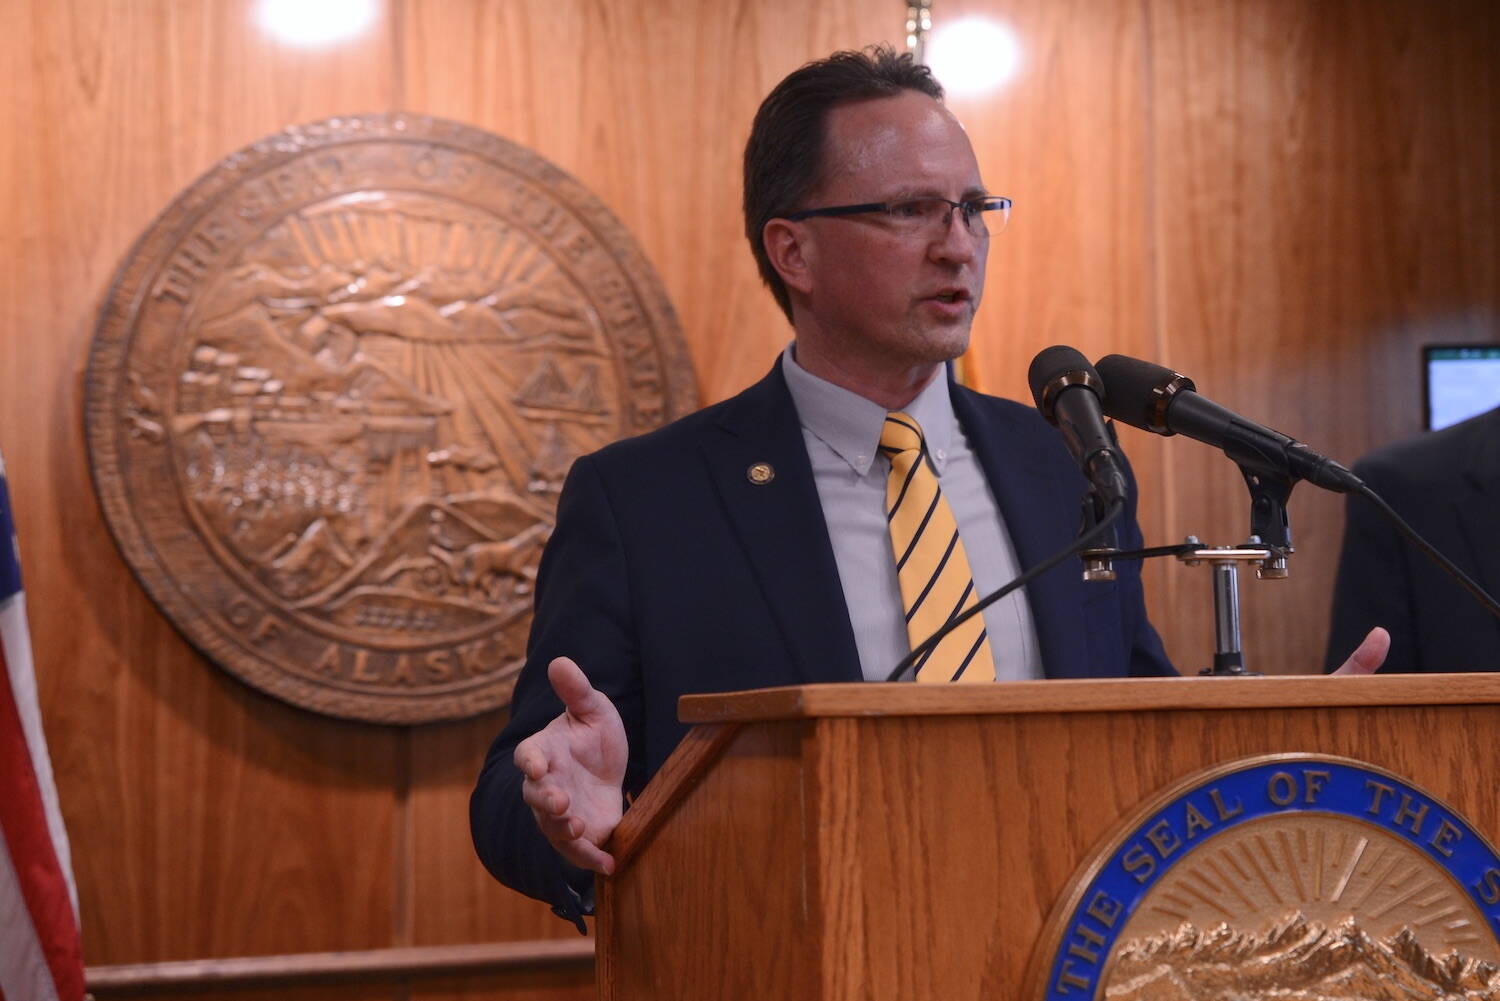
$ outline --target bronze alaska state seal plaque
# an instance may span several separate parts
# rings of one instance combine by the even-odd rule
[[[512,141],[457,123],[400,113],[336,118],[287,130],[229,156],[178,197],[143,235],[120,266],[102,311],[87,370],[86,421],[91,467],[106,519],[128,563],[165,614],[205,655],[253,686],[315,712],[389,724],[465,717],[506,704],[523,657],[539,553],[549,537],[561,482],[574,458],[617,438],[646,431],[695,408],[694,378],[675,317],[660,282],[620,222],[574,178]]]

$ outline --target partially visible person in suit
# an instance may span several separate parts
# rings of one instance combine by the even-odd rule
[[[1368,500],[1350,494],[1341,556],[1335,588],[1326,669],[1331,671],[1372,626],[1384,626],[1392,637],[1383,672],[1443,672],[1500,671],[1500,622],[1477,602],[1462,586],[1400,534],[1398,528]],[[1422,536],[1492,595],[1500,591],[1500,407],[1450,427],[1380,448],[1356,463],[1353,470]]]

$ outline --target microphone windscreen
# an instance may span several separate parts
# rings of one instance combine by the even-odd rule
[[[1109,417],[1138,428],[1159,432],[1154,412],[1162,393],[1177,379],[1181,389],[1194,390],[1194,384],[1169,368],[1116,353],[1100,359],[1095,366],[1106,389],[1103,412]]]
[[[1029,368],[1028,381],[1035,404],[1049,422],[1056,423],[1051,408],[1052,400],[1048,398],[1048,390],[1058,378],[1071,373],[1083,373],[1094,375],[1094,368],[1082,353],[1067,345],[1056,345],[1045,349],[1035,356]]]

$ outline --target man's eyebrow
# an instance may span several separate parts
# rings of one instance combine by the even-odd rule
[[[881,200],[890,203],[929,197],[936,197],[938,193],[935,189],[928,187],[923,188],[915,187],[905,187],[896,189]]]
[[[902,188],[881,200],[886,203],[898,202],[931,197],[947,197],[944,193],[933,187],[916,188]],[[984,186],[966,188],[957,200],[961,202],[984,198],[992,197]]]

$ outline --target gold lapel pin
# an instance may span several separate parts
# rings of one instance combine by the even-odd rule
[[[769,463],[759,462],[748,467],[746,474],[749,481],[756,485],[764,485],[769,483],[775,478],[775,470]]]

